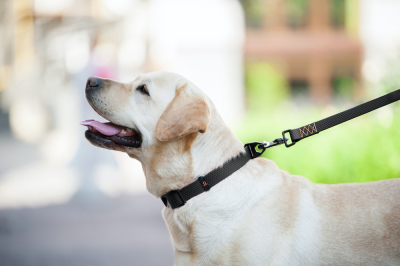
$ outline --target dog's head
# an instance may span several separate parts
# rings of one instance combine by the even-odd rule
[[[164,72],[157,72],[140,76],[131,83],[121,83],[111,80],[94,77],[88,79],[85,91],[87,101],[97,113],[110,122],[102,123],[92,120],[86,120],[82,124],[88,126],[85,136],[93,145],[103,148],[125,152],[133,158],[137,159],[141,162],[146,176],[148,191],[158,196],[172,189],[176,189],[189,182],[188,178],[191,174],[192,164],[192,157],[190,151],[192,145],[201,134],[206,132],[209,126],[212,104],[202,91],[180,75]]]

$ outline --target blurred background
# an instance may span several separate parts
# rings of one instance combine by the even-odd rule
[[[268,141],[280,137],[283,130],[303,126],[400,88],[400,0],[83,0],[0,0],[0,265],[173,265],[173,252],[167,229],[161,217],[162,203],[146,192],[144,176],[140,164],[124,154],[92,147],[84,138],[85,128],[79,125],[80,120],[91,119],[104,120],[91,110],[84,98],[84,86],[89,75],[129,82],[141,73],[164,70],[180,73],[192,81],[210,96],[226,122],[243,142]],[[275,161],[280,168],[318,183],[364,182],[400,177],[400,105],[396,103],[336,127],[287,149],[281,146],[267,150],[263,156]]]

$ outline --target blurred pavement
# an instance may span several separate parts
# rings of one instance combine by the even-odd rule
[[[89,205],[81,205],[73,203],[36,208],[0,210],[0,266],[6,266],[38,266],[55,265],[59,266],[70,265],[78,266],[127,265],[173,265],[173,250],[168,231],[161,215],[162,202],[147,194],[148,195],[128,196],[106,200],[103,204]]]
[[[168,231],[161,215],[163,203],[146,192],[127,196],[111,197],[105,197],[92,202],[85,202],[74,200],[64,204],[54,204],[43,207],[25,208],[13,208],[0,209],[0,266],[57,266],[72,265],[77,266],[140,265],[173,265],[173,250]],[[0,128],[0,182],[5,181],[7,173],[22,168],[26,165],[37,165],[39,169],[41,157],[35,145],[28,145],[14,138],[6,126]],[[39,174],[40,179],[31,175],[23,177],[18,173],[18,178],[24,178],[24,182],[16,183],[20,187],[29,183],[26,189],[34,191],[39,188],[31,186],[33,182],[40,187],[46,181],[50,189],[57,189],[57,185],[52,188],[52,182]],[[5,116],[0,116],[0,124],[7,124]],[[45,173],[45,169],[40,169]],[[31,197],[31,201],[36,200]]]

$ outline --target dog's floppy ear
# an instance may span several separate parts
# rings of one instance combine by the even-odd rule
[[[156,126],[156,137],[161,141],[168,141],[183,137],[189,134],[196,132],[204,133],[207,129],[210,119],[210,109],[207,103],[198,95],[194,94],[187,82],[179,82],[177,88],[175,98],[170,103],[160,118]]]

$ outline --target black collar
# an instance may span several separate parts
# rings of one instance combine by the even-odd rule
[[[266,148],[282,144],[284,140],[280,139],[273,140],[275,141],[262,143],[256,142],[245,144],[245,153],[241,153],[236,157],[226,162],[223,166],[212,171],[204,176],[200,176],[198,180],[180,189],[171,191],[163,195],[161,198],[165,206],[174,209],[183,206],[190,199],[208,190],[241,168],[251,159],[257,158],[259,156],[264,152]]]

